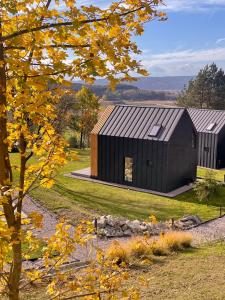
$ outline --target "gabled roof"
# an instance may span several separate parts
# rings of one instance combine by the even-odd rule
[[[225,111],[221,110],[200,109],[196,109],[192,108],[191,109],[187,109],[193,122],[198,132],[209,133],[218,134],[220,131],[225,125]]]
[[[171,136],[181,117],[186,111],[184,108],[165,108],[159,107],[120,105],[116,105],[115,107],[99,132],[99,135],[103,135],[119,137],[123,137],[141,139],[155,140],[164,141],[168,141]],[[155,128],[159,125],[159,129]]]

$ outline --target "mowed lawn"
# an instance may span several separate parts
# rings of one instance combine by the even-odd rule
[[[199,203],[192,190],[173,199],[155,195],[118,188],[67,177],[64,174],[77,170],[88,167],[90,164],[89,150],[78,150],[79,161],[70,160],[67,165],[60,170],[57,176],[55,185],[50,189],[39,188],[31,192],[31,195],[55,212],[68,216],[75,221],[80,218],[85,218],[90,216],[92,218],[101,214],[110,214],[127,217],[127,218],[144,220],[153,214],[160,220],[164,220],[172,218],[178,218],[184,215],[192,214],[196,214],[205,220],[218,216],[220,201],[225,207],[225,189],[222,188],[220,196],[217,196],[212,199],[212,205],[207,206],[203,203]],[[18,158],[18,154],[11,154],[15,163]]]
[[[225,170],[225,169],[220,169],[222,170],[214,170],[215,178],[215,179],[219,181],[224,182]],[[197,176],[203,178],[204,178],[207,171],[211,169],[209,169],[201,167],[198,168]]]

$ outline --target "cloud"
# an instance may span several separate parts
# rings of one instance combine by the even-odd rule
[[[225,9],[225,0],[180,0],[165,0],[165,8],[164,6],[162,7],[166,10],[175,11],[181,11],[188,10],[192,11],[203,10],[208,10],[213,8],[224,7]]]
[[[217,38],[216,44],[219,44],[225,41],[225,38],[219,38],[218,40]]]
[[[207,64],[214,62],[218,64],[218,66],[225,68],[225,47],[216,47],[218,48],[194,50],[190,49],[157,54],[153,54],[150,52],[145,51],[145,52],[142,56],[142,62],[143,66],[149,70],[151,74],[156,76],[179,75],[194,75],[203,67]]]

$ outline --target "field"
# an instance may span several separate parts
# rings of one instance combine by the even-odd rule
[[[31,195],[45,205],[51,210],[61,215],[65,215],[75,222],[81,218],[92,218],[101,214],[112,214],[126,217],[132,219],[138,219],[143,220],[147,219],[149,215],[154,214],[159,220],[163,220],[172,218],[178,218],[184,215],[191,214],[196,214],[205,220],[218,216],[220,201],[225,207],[225,189],[221,187],[221,192],[219,196],[215,196],[211,201],[211,205],[208,206],[203,203],[199,203],[192,190],[174,199],[123,189],[66,177],[63,175],[66,173],[88,167],[90,163],[89,150],[78,150],[79,161],[71,161],[59,171],[55,184],[51,190],[40,188],[32,191]],[[17,154],[11,154],[15,163],[18,158]]]

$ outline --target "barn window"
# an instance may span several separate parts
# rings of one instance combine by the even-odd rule
[[[149,134],[147,135],[151,137],[156,137],[159,133],[159,132],[162,127],[162,125],[160,124],[156,124],[158,125],[154,125]]]
[[[124,170],[124,180],[127,182],[132,182],[133,180],[133,158],[129,157],[125,157],[124,165],[125,163]]]
[[[210,123],[206,129],[207,131],[211,131],[215,128],[216,124],[217,123]]]

